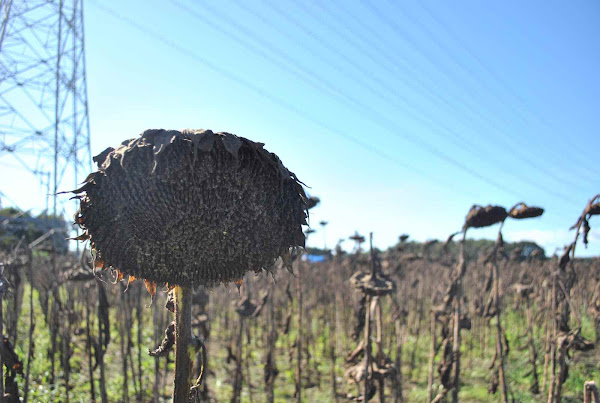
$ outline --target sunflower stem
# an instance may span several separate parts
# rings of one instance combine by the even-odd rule
[[[188,403],[191,384],[190,377],[192,365],[191,337],[192,339],[191,325],[192,289],[188,287],[175,286],[175,312],[176,316],[175,337],[176,341],[175,350],[175,375],[174,382],[173,403]]]

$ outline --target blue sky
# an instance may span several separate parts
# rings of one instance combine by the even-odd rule
[[[312,226],[319,230],[319,220],[329,221],[326,232],[329,247],[354,232],[373,232],[376,245],[384,248],[396,242],[399,233],[407,233],[417,240],[443,238],[459,228],[472,203],[510,206],[520,201],[547,208],[542,219],[507,222],[504,232],[507,241],[526,239],[540,242],[549,254],[572,239],[568,230],[590,197],[599,192],[598,167],[600,111],[600,3],[593,1],[438,1],[406,2],[346,0],[342,2],[153,0],[145,1],[101,2],[95,0],[85,3],[87,73],[93,155],[149,128],[201,128],[231,132],[266,144],[323,202],[310,213]],[[600,231],[594,230],[589,250],[578,249],[581,254],[600,254]],[[472,232],[475,237],[494,237],[494,229]],[[323,245],[323,233],[312,235],[310,244]]]

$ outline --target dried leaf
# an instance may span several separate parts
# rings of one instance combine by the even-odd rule
[[[58,192],[55,194],[63,194],[70,193],[77,194],[81,193],[85,191],[90,187],[91,183],[85,183],[84,185],[79,188],[75,189],[76,190]]]
[[[97,170],[96,172],[93,172],[88,175],[85,180],[81,182],[83,184],[90,183],[98,174]]]
[[[591,228],[590,228],[588,220],[584,218],[583,221],[582,228],[583,226],[583,242],[586,248],[587,248],[588,242],[588,238],[589,232]]]
[[[171,322],[165,331],[165,335],[160,345],[154,350],[149,350],[149,355],[152,356],[161,357],[166,356],[175,344],[175,322]]]
[[[570,261],[570,254],[574,245],[573,243],[566,248],[565,249],[562,256],[560,257],[558,265],[564,271],[567,265]]]
[[[243,283],[243,278],[240,278],[234,281],[234,282],[237,288],[238,292],[239,295],[240,293],[240,289]]]
[[[110,273],[115,275],[115,279],[111,283],[114,285],[120,282],[123,278],[123,273],[119,270],[112,269]]]
[[[153,281],[144,280],[144,283],[147,290],[153,299],[156,293],[156,283]]]
[[[242,141],[236,136],[230,133],[220,133],[222,136],[222,141],[225,148],[232,155],[237,158],[239,149],[242,145]]]
[[[86,233],[84,233],[76,237],[68,238],[66,239],[69,240],[84,241],[90,239],[90,236]]]
[[[174,292],[169,291],[167,295],[167,300],[165,306],[166,309],[173,313],[175,313],[175,299]]]
[[[447,249],[450,243],[453,242],[453,238],[457,235],[461,233],[463,231],[459,231],[454,233],[453,233],[449,235],[449,236],[445,242],[443,248],[444,251],[447,251]],[[407,237],[408,239],[408,236]]]
[[[595,203],[597,204],[592,204],[589,209],[588,212],[589,215],[600,215],[600,203]]]
[[[94,157],[93,156],[93,160],[97,165],[99,168],[104,163],[107,157],[111,152],[115,150],[113,147],[108,147],[102,152]],[[87,178],[85,182],[89,181],[87,180]],[[93,173],[89,175],[90,176],[93,174]],[[89,176],[88,175],[88,180],[89,178]]]
[[[135,277],[130,275],[128,277],[128,281],[125,289],[125,293],[127,291],[131,283],[135,281]]]
[[[290,253],[281,256],[283,264],[283,265],[289,273],[290,272],[292,275],[296,276],[293,271],[293,259]]]
[[[210,130],[205,130],[201,131],[186,132],[191,134],[191,140],[194,147],[194,152],[197,149],[205,152],[209,152],[212,150],[216,137],[214,133]]]
[[[3,343],[0,346],[0,355],[5,365],[10,368],[13,368],[18,374],[23,375],[23,366],[22,362],[19,358],[18,354],[15,352],[13,344],[10,341],[6,336],[2,338]]]

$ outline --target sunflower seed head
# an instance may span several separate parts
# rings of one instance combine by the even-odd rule
[[[519,203],[509,210],[508,216],[515,219],[522,219],[538,217],[544,213],[544,209],[539,207],[532,207],[528,206],[524,203]]]
[[[100,168],[88,177],[86,184],[75,192],[80,194],[80,213],[76,220],[89,237],[103,266],[115,268],[129,275],[159,283],[194,285],[212,285],[241,278],[248,271],[270,270],[278,257],[287,255],[295,247],[304,247],[305,237],[301,226],[306,223],[307,200],[301,182],[285,168],[277,156],[265,150],[262,144],[228,133],[214,133],[209,130],[188,130],[182,131],[148,130],[138,138],[124,141],[116,150],[108,149],[95,158]]]
[[[465,221],[465,228],[480,228],[489,226],[504,221],[508,215],[504,207],[498,206],[493,206],[489,205],[485,207],[475,205],[471,207]]]

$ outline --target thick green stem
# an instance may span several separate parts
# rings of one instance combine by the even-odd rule
[[[173,403],[188,403],[191,385],[190,378],[192,366],[192,357],[194,353],[191,349],[191,317],[192,295],[192,289],[187,287],[177,286],[175,289],[175,310],[176,316],[175,337],[176,341],[175,350],[175,373],[173,399]]]

